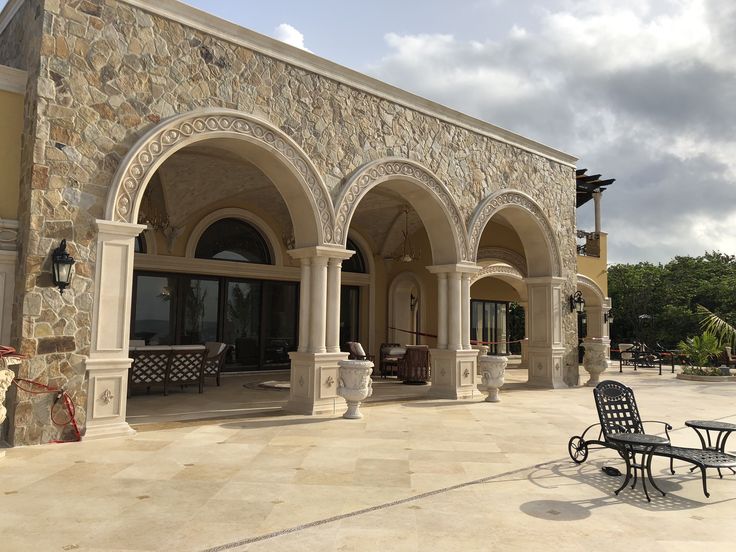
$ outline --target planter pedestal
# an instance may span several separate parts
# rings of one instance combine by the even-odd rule
[[[608,348],[609,340],[605,338],[598,338],[591,337],[583,339],[583,346],[585,350],[583,361],[584,369],[589,373],[590,377],[584,386],[592,387],[596,386],[600,380],[600,374],[604,372],[608,367],[608,361],[606,355]]]
[[[479,357],[481,377],[481,383],[477,385],[478,390],[487,394],[486,402],[500,402],[499,389],[504,383],[505,369],[508,362],[508,358],[504,356],[486,356]]]
[[[361,402],[372,395],[372,383],[371,376],[374,365],[372,362],[365,360],[343,360],[339,361],[337,394],[345,399],[348,406],[347,411],[344,413],[343,418],[350,419],[360,419],[363,417],[359,409]]]

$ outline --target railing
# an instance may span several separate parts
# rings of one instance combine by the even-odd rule
[[[577,238],[580,240],[585,239],[584,243],[577,243],[577,254],[583,256],[600,257],[601,251],[600,242],[601,242],[599,233],[592,232],[588,232],[581,230],[577,230]]]

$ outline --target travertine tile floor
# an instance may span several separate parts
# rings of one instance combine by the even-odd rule
[[[566,455],[567,440],[596,419],[591,389],[537,390],[524,387],[525,372],[510,370],[501,403],[422,400],[373,404],[364,408],[365,419],[353,422],[334,416],[310,418],[272,414],[249,418],[151,426],[131,438],[11,449],[0,463],[0,551],[246,550],[257,551],[550,550],[733,550],[736,524],[736,475],[710,476],[711,499],[704,498],[698,477],[682,466],[670,477],[664,459],[654,459],[658,483],[669,494],[646,503],[640,488],[612,495],[620,480],[601,473],[602,465],[622,465],[609,450],[592,452],[586,464],[575,466]],[[736,422],[736,386],[675,381],[671,374],[611,372],[609,376],[633,386],[644,419],[666,419],[674,425],[673,442],[697,446],[696,434],[682,424],[688,418],[710,418]]]

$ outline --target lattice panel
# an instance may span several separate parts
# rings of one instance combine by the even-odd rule
[[[219,371],[220,359],[219,355],[216,357],[205,360],[204,371],[204,376],[216,376]]]
[[[146,384],[165,383],[167,368],[171,351],[154,352],[148,351],[144,353],[134,352],[134,361],[131,370],[131,382],[134,384]]]
[[[600,383],[594,390],[594,395],[601,424],[605,435],[624,432],[633,433],[645,433],[634,397],[633,390],[617,382],[609,381]]]
[[[182,383],[199,382],[202,371],[202,366],[206,352],[207,351],[174,351],[171,361],[168,381],[174,383]]]

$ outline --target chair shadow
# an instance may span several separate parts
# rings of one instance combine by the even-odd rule
[[[600,458],[578,465],[570,461],[555,461],[538,465],[528,474],[527,479],[534,485],[544,488],[557,488],[567,485],[589,485],[604,495],[588,499],[567,501],[561,500],[541,500],[525,502],[519,508],[525,514],[542,519],[560,521],[573,521],[590,517],[592,509],[623,504],[636,507],[649,512],[691,510],[714,504],[733,501],[733,498],[716,501],[704,498],[704,502],[679,496],[673,493],[683,488],[682,483],[695,479],[700,480],[699,475],[692,476],[686,466],[679,466],[679,470],[673,476],[667,468],[654,474],[657,485],[667,494],[663,496],[648,484],[647,488],[652,502],[647,502],[640,479],[633,490],[630,483],[616,496],[614,492],[623,482],[624,475],[613,477],[606,475],[602,470],[603,466],[615,464],[623,471],[623,462],[617,458]]]

